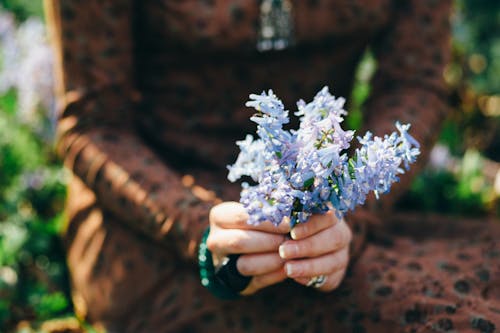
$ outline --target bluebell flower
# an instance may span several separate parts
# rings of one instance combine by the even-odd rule
[[[244,176],[250,176],[257,184],[253,186],[243,183],[240,201],[249,213],[249,223],[256,224],[267,220],[276,225],[289,218],[292,225],[306,222],[312,214],[323,213],[333,209],[339,218],[348,211],[364,203],[368,194],[373,191],[376,196],[388,192],[392,184],[399,180],[399,175],[405,172],[401,165],[408,169],[410,163],[414,163],[420,152],[418,143],[408,132],[411,125],[396,123],[397,132],[382,137],[375,137],[369,132],[358,138],[359,147],[350,158],[346,152],[354,136],[354,131],[343,129],[341,125],[347,113],[344,109],[345,99],[333,97],[325,86],[309,104],[301,100],[297,103],[298,111],[294,114],[300,117],[299,129],[286,130],[282,127],[289,122],[288,112],[282,103],[271,90],[260,95],[250,95],[250,101],[245,104],[258,112],[250,119],[257,124],[258,140],[249,135],[237,144],[240,148],[240,153],[235,163],[228,167],[229,171],[228,179],[233,182]]]

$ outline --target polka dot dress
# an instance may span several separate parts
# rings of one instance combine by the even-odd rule
[[[335,95],[349,97],[355,70],[364,51],[370,47],[378,64],[364,112],[365,127],[380,134],[393,130],[394,120],[413,123],[412,132],[422,144],[422,164],[448,111],[442,73],[449,59],[449,30],[450,0],[293,0],[294,45],[282,51],[257,52],[260,0],[122,0],[45,0],[47,19],[56,53],[57,94],[60,111],[58,151],[75,176],[70,185],[65,238],[76,312],[112,332],[496,332],[500,327],[500,227],[483,221],[470,222],[384,214],[382,220],[362,209],[348,218],[354,233],[351,268],[342,286],[331,293],[323,294],[288,281],[235,301],[219,301],[201,286],[197,271],[196,252],[212,206],[224,200],[238,200],[239,186],[227,184],[225,165],[234,162],[237,152],[235,142],[254,130],[244,103],[250,93],[272,88],[290,110],[298,98],[310,100],[321,87],[328,84]],[[388,206],[408,185],[410,174],[381,206]]]

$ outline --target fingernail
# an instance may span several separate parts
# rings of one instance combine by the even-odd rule
[[[293,266],[294,265],[286,263],[288,264],[284,265],[286,266],[286,273],[288,277],[293,277]]]
[[[292,239],[296,240],[297,238],[296,234],[295,229],[292,229],[290,233]]]
[[[286,257],[285,247],[284,245],[280,245],[279,250],[279,254],[282,259],[285,259]]]
[[[292,257],[297,254],[298,250],[298,249],[297,245],[293,244],[284,244],[279,247],[279,254],[282,259],[286,259]]]

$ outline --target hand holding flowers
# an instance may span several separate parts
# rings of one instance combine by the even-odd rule
[[[245,140],[237,142],[241,151],[234,165],[229,166],[228,180],[235,181],[243,176],[249,176],[255,184],[242,183],[241,206],[236,203],[225,203],[213,208],[210,218],[211,229],[207,243],[208,248],[219,258],[231,253],[244,254],[237,259],[236,266],[240,274],[254,277],[242,294],[249,294],[289,277],[301,284],[314,286],[323,291],[333,290],[339,285],[345,273],[349,257],[348,248],[352,235],[342,217],[348,211],[365,202],[367,195],[373,191],[376,197],[390,190],[392,183],[399,180],[397,175],[405,173],[401,165],[407,169],[420,153],[418,142],[408,134],[409,125],[396,124],[399,134],[395,132],[382,138],[374,136],[369,132],[357,139],[360,145],[351,157],[346,154],[355,132],[342,129],[343,116],[347,113],[343,108],[345,100],[331,95],[326,87],[317,94],[312,102],[299,101],[296,115],[301,117],[298,130],[287,130],[282,127],[289,122],[288,112],[272,91],[258,95],[250,95],[251,100],[246,105],[255,108],[257,112],[251,119],[257,124],[258,140],[248,134]],[[291,227],[291,240],[285,237]]]
[[[248,224],[248,215],[242,204],[234,202],[224,202],[212,208],[210,215],[210,232],[207,242],[207,246],[212,253],[216,262],[221,262],[226,255],[234,253],[243,254],[238,258],[237,265],[238,271],[243,275],[252,277],[246,289],[241,292],[242,295],[249,295],[271,285],[281,282],[287,278],[292,278],[297,282],[304,285],[314,276],[321,274],[327,277],[326,283],[318,290],[327,292],[336,288],[342,280],[348,263],[348,248],[351,237],[351,231],[345,222],[337,219],[335,215],[330,212],[322,215],[314,215],[310,218],[310,222],[298,225],[291,231],[292,239],[286,237],[290,232],[290,223],[282,223],[277,227],[267,221],[257,225]]]
[[[328,292],[338,287],[344,277],[349,260],[349,245],[352,238],[352,234],[350,229],[343,219],[338,219],[333,212],[328,212],[324,214],[316,214],[311,216],[307,223],[302,223],[297,225],[293,228],[291,233],[292,239],[284,242],[279,249],[280,257],[286,260],[284,267],[285,272],[288,277],[303,285],[308,285],[313,277],[322,276],[326,278],[325,283],[318,288],[318,290]]]
[[[277,227],[267,221],[257,225],[252,225],[247,222],[249,217],[242,204],[235,202],[224,202],[213,207],[210,213],[210,233],[207,239],[207,247],[211,252],[217,267],[228,254],[241,254],[237,261],[237,269],[243,276],[252,276],[249,285],[240,293],[244,295],[252,294],[265,287],[282,281],[287,278],[284,269],[284,261],[279,255],[278,248],[286,240],[286,236],[290,231],[290,224],[284,223]]]

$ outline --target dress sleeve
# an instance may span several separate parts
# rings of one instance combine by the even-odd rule
[[[208,226],[208,211],[218,200],[212,192],[194,184],[192,179],[179,175],[167,166],[135,133],[133,122],[136,102],[140,97],[134,88],[133,75],[133,42],[132,38],[133,0],[114,1],[110,0],[45,0],[46,15],[56,55],[56,69],[59,116],[59,131],[58,150],[66,165],[94,191],[102,207],[118,217],[132,228],[168,247],[187,259],[193,259],[204,229]]]
[[[378,67],[372,82],[372,93],[365,107],[365,129],[381,135],[395,131],[395,122],[411,123],[410,133],[420,142],[422,153],[407,175],[402,175],[400,183],[394,185],[390,195],[384,196],[380,203],[387,208],[408,188],[414,175],[425,165],[431,149],[437,138],[441,125],[449,110],[447,103],[447,90],[443,77],[443,71],[450,58],[450,30],[449,19],[452,0],[409,0],[407,1],[394,1],[395,7],[393,23],[382,33],[374,44],[373,48],[378,63]]]

